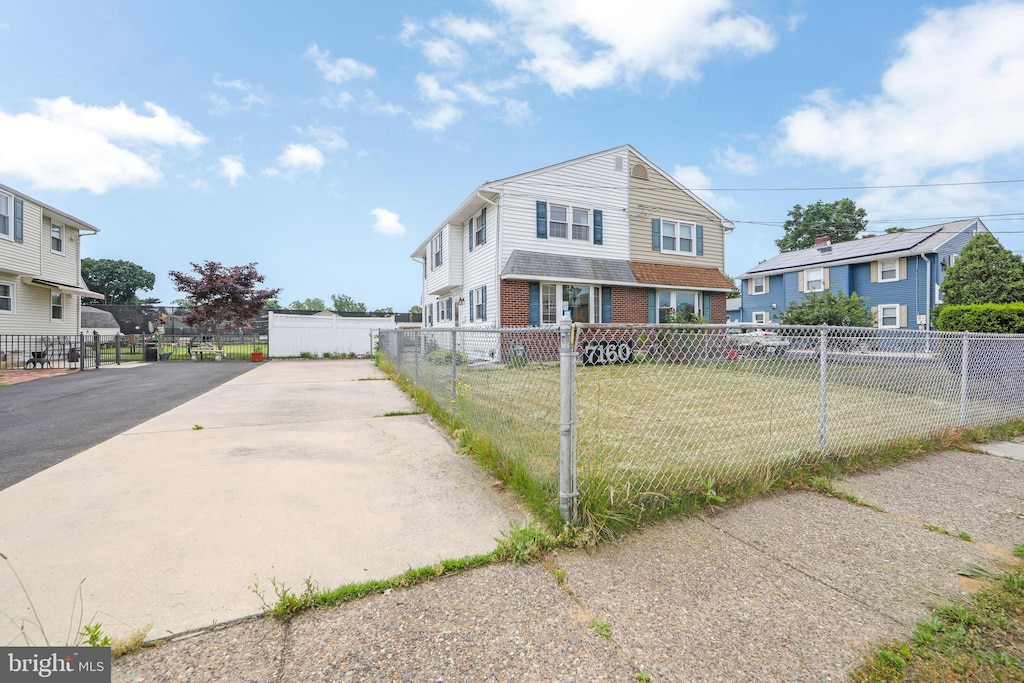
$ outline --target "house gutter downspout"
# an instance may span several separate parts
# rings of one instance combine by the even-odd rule
[[[926,267],[926,322],[925,329],[930,331],[931,301],[931,289],[932,285],[931,276],[931,263],[929,258],[924,254],[919,254],[919,257],[925,261]]]

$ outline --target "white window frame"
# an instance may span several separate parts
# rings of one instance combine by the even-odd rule
[[[473,302],[474,309],[472,312],[473,322],[487,322],[486,311],[486,301],[482,301],[483,286],[473,290],[474,304]]]
[[[440,231],[431,241],[431,270],[441,267],[444,263],[443,244],[443,231]]]
[[[593,210],[567,204],[563,205],[548,202],[547,234],[549,238],[588,243],[592,243],[592,222]],[[554,209],[565,210],[565,221],[554,219]],[[581,218],[586,222],[577,222],[577,217]],[[558,233],[565,229],[563,234],[556,234],[556,225]],[[577,216],[578,211],[581,215]]]
[[[898,329],[901,327],[900,322],[900,318],[901,308],[900,304],[882,304],[877,307],[877,311],[878,319],[877,324],[879,329]],[[885,309],[895,309],[895,325],[888,325],[884,324],[885,316]]]
[[[878,282],[880,283],[895,282],[900,280],[900,261],[897,257],[892,259],[883,259],[878,261]],[[884,266],[887,263],[892,263],[893,267],[894,277],[883,277]]]
[[[10,305],[9,309],[0,308],[0,314],[14,314],[16,311],[16,290],[14,282],[4,280],[0,280],[0,287],[4,287],[8,288],[8,295],[5,296],[0,293],[0,300],[9,299]]]
[[[0,220],[0,238],[13,240],[14,234],[13,224],[14,222],[14,196],[0,192],[0,197],[7,198],[7,204],[6,213],[0,213],[4,220]]]
[[[478,215],[475,219],[475,226],[473,235],[474,243],[474,247],[478,247],[478,246],[487,244],[486,227],[486,223],[481,220],[481,216]]]
[[[51,290],[51,300],[50,304],[51,310],[51,321],[63,321],[65,313],[65,305],[64,294],[61,292]],[[59,308],[60,312],[59,317],[53,315],[55,308]],[[59,302],[54,305],[55,298]]]
[[[750,295],[761,295],[766,293],[766,277],[755,277],[751,279],[751,288]],[[758,289],[758,281],[760,281],[760,289]]]
[[[752,313],[752,317],[751,322],[754,324],[770,324],[770,314],[766,311],[756,311]]]
[[[659,219],[661,235],[660,252],[664,253],[694,256],[696,255],[696,224],[681,221],[666,219]],[[673,225],[673,248],[666,248],[665,244],[666,234],[665,236],[666,225]],[[689,235],[686,239],[690,242],[690,250],[683,250],[681,247],[684,239],[681,233],[684,226],[688,229]]]
[[[539,286],[539,295],[540,321],[541,325],[557,325],[563,313],[568,307],[566,299],[566,287],[589,287],[589,318],[588,322],[601,322],[602,317],[601,306],[602,289],[600,285],[568,283],[541,282]],[[549,303],[549,310],[545,312],[545,303]]]
[[[50,235],[51,243],[50,252],[56,254],[65,254],[66,234],[64,226],[56,223],[51,223],[51,228]],[[54,249],[53,245],[55,239],[59,241],[59,249]]]
[[[662,323],[662,317],[661,312],[663,308],[662,303],[663,295],[669,295],[669,308],[675,311],[679,311],[679,299],[680,295],[693,296],[693,304],[694,314],[701,317],[703,314],[702,306],[703,302],[703,297],[700,292],[693,290],[668,290],[662,289],[656,291],[656,295],[657,321]]]
[[[824,291],[824,268],[811,268],[803,271],[804,277],[804,293],[820,292]],[[812,289],[811,286],[812,278],[809,276],[813,273],[817,273],[818,277],[812,280],[822,283],[821,284],[820,288]]]
[[[572,207],[570,235],[572,240],[590,242],[591,211],[587,209]]]
[[[950,253],[948,257],[948,267],[952,267],[955,263],[958,258],[959,254],[954,253]]]
[[[556,239],[568,239],[570,232],[571,207],[566,205],[548,203],[548,237]],[[555,209],[565,210],[564,220],[554,220]],[[556,227],[560,233],[564,231],[564,234],[555,234]]]

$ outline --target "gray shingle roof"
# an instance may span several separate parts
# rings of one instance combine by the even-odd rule
[[[81,306],[81,329],[119,328],[118,323],[113,314],[107,311],[87,306]]]
[[[817,248],[806,249],[779,254],[749,269],[738,277],[742,278],[757,273],[789,270],[837,261],[868,260],[885,254],[903,252],[930,253],[939,245],[975,222],[984,230],[983,223],[975,218],[917,228],[903,232],[832,244],[830,251],[823,253]]]
[[[526,276],[557,279],[587,280],[594,282],[624,282],[633,283],[637,281],[626,260],[598,259],[518,250],[514,250],[511,255],[502,272],[502,276]]]

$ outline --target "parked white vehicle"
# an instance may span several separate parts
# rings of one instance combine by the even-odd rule
[[[777,355],[782,355],[790,345],[790,341],[777,333],[761,328],[728,328],[726,337],[727,346],[753,352],[773,353]]]

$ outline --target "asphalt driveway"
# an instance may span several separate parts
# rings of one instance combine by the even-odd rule
[[[204,363],[167,362],[104,367],[98,371],[79,372],[0,388],[0,491],[8,487],[206,392],[254,368],[256,364],[241,362]]]

